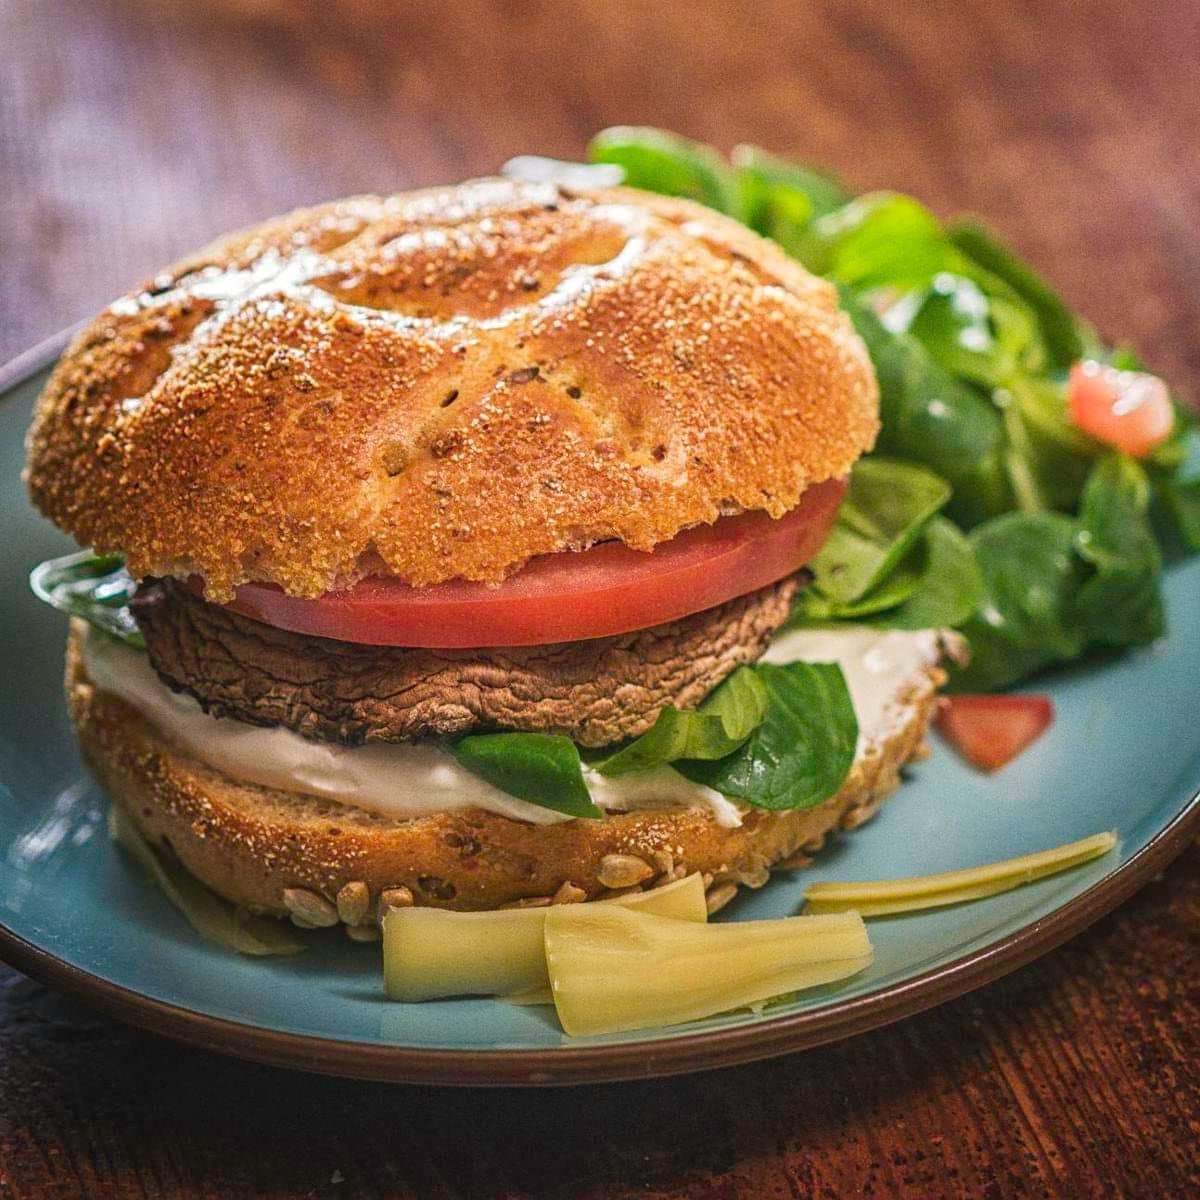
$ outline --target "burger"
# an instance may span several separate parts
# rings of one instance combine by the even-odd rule
[[[875,813],[919,751],[937,699],[943,643],[935,631],[785,630],[809,563],[831,531],[850,470],[877,436],[877,390],[869,359],[830,287],[749,230],[696,204],[625,189],[488,179],[383,198],[359,197],[296,212],[218,241],[110,306],[74,341],[41,395],[28,443],[27,485],[39,509],[84,545],[123,561],[129,588],[126,638],[73,618],[66,665],[69,707],[85,757],[118,808],[144,838],[233,904],[305,925],[370,930],[383,904],[473,910],[590,900],[701,873],[712,910]]]

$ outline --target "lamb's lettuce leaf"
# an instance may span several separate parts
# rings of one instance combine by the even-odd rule
[[[664,710],[651,730],[611,756],[590,760],[590,768],[610,777],[670,765],[685,776],[752,805],[777,810],[808,807],[832,796],[840,786],[853,763],[858,727],[851,699],[839,665],[797,663],[784,666],[765,664],[738,669],[697,711]],[[448,745],[460,764],[510,794],[573,816],[603,815],[590,803],[578,750],[569,739],[543,734],[498,733],[469,735]]]
[[[736,170],[742,196],[743,220],[756,231],[775,240],[788,252],[798,254],[803,247],[804,232],[812,220],[842,207],[851,198],[837,181],[824,174],[781,158],[755,146],[739,145],[731,154],[731,163]]]
[[[572,817],[599,819],[604,813],[593,803],[584,780],[579,750],[571,739],[561,735],[521,732],[499,732],[467,735],[447,744],[448,749],[462,766],[506,793]]]
[[[875,192],[854,199],[842,207],[817,218],[808,229],[799,257],[809,269],[858,292],[884,288],[903,290],[925,286],[935,275],[958,265],[958,255],[944,235],[934,215],[910,196],[889,192]]]
[[[815,586],[802,590],[793,609],[791,624],[822,625],[838,621],[855,621],[883,628],[908,629],[953,628],[961,625],[977,613],[983,594],[982,579],[972,546],[961,530],[945,517],[934,517],[921,533],[920,541],[896,567],[862,597],[849,603],[839,603],[824,596]]]
[[[100,556],[88,551],[82,551],[39,564],[30,575],[30,587],[40,599],[63,612],[82,618],[104,632],[138,648],[144,648],[144,642],[128,605],[137,585],[129,575],[120,556],[110,555]]]
[[[1078,555],[1095,569],[1081,586],[1077,603],[1080,618],[1092,642],[1113,646],[1136,645],[1153,641],[1165,631],[1165,620],[1161,588],[1162,554],[1149,522],[1150,484],[1143,466],[1126,455],[1113,453],[1097,462],[1084,489],[1076,545]]]
[[[839,605],[850,605],[867,595],[893,572],[913,546],[928,521],[945,505],[952,491],[942,478],[916,465],[880,458],[861,459],[852,470],[850,483],[831,535],[811,563],[815,577],[814,588],[825,598]]]
[[[768,705],[767,691],[755,668],[740,667],[718,686],[698,709],[681,710],[672,705],[662,708],[652,729],[614,753],[590,764],[594,769],[607,776],[616,776],[669,764],[681,759],[712,760],[723,758],[738,748],[764,720]]]
[[[792,625],[823,625],[839,621],[870,621],[897,609],[912,597],[922,585],[924,567],[921,551],[919,546],[875,586],[858,599],[846,603],[825,596],[815,585],[800,590],[788,621]]]
[[[681,773],[726,795],[765,809],[784,810],[812,807],[834,795],[845,779],[854,760],[859,725],[842,671],[836,664],[799,662],[785,665],[761,664],[755,668],[767,691],[768,703],[764,720],[736,752],[717,761],[683,761],[675,765]]]
[[[971,645],[971,662],[956,678],[956,685],[964,690],[982,691],[1007,686],[1055,662],[1077,657],[1087,643],[1087,635],[1078,618],[1078,595],[1087,572],[1075,551],[1080,524],[1074,519],[1057,513],[1010,513],[993,519],[972,532],[970,539],[983,578],[984,596],[977,615],[961,626]]]
[[[1185,546],[1192,551],[1200,551],[1200,477],[1182,481],[1168,480],[1161,482],[1159,489],[1164,502],[1174,522],[1177,531]]]
[[[588,147],[591,162],[617,164],[624,170],[626,185],[651,191],[687,197],[740,219],[744,214],[741,186],[736,173],[714,149],[676,134],[652,128],[623,126],[605,129],[594,137]]]
[[[936,517],[929,523],[917,552],[920,564],[920,576],[911,593],[897,606],[883,609],[872,622],[884,627],[911,630],[960,627],[976,614],[982,601],[984,588],[983,580],[974,550],[966,536],[948,518]]]
[[[1069,311],[1047,282],[1021,261],[979,222],[961,220],[950,225],[947,232],[952,243],[967,257],[992,276],[1004,281],[1028,306],[1036,318],[1051,367],[1064,370],[1085,353],[1085,328]]]
[[[985,396],[938,365],[922,344],[909,334],[891,332],[869,306],[846,287],[839,290],[842,304],[868,349],[879,382],[881,429],[876,449],[881,454],[926,466],[951,484],[954,491],[947,511],[960,523],[969,525],[1012,508],[1012,494],[1003,460],[1004,430],[1000,412]]]

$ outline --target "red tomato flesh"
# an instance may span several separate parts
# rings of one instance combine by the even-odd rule
[[[241,585],[229,608],[278,628],[359,644],[438,648],[537,645],[596,638],[647,628],[710,608],[779,580],[804,566],[827,539],[846,487],[844,478],[809,487],[795,508],[777,521],[762,512],[745,513],[687,530],[649,552],[634,551],[618,541],[602,543],[581,552],[562,552],[536,558],[497,586],[456,580],[417,589],[394,577],[374,577],[316,599],[293,598],[272,584]]]
[[[1068,388],[1068,404],[1072,419],[1078,427],[1096,439],[1137,458],[1145,457],[1171,435],[1174,425],[1174,411],[1166,384],[1158,377],[1147,373],[1126,371],[1091,360],[1074,363],[1070,373]]]
[[[968,761],[981,770],[991,773],[1008,764],[1044,733],[1054,720],[1054,708],[1051,699],[1044,695],[1012,695],[958,694],[945,698],[937,722],[940,732]]]

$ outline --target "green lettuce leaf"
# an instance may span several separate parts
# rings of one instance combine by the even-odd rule
[[[144,649],[144,642],[128,605],[137,585],[125,570],[123,561],[118,555],[98,556],[89,551],[83,551],[42,563],[31,572],[30,586],[36,596],[56,609],[82,618],[104,632],[140,649]]]
[[[881,428],[877,449],[880,453],[924,465],[948,481],[955,489],[948,511],[962,523],[969,525],[1012,508],[1012,498],[1002,457],[1004,438],[1001,416],[989,400],[939,367],[917,339],[888,331],[876,314],[849,290],[841,288],[841,300],[871,356],[879,380]]]
[[[670,705],[661,710],[651,729],[617,752],[590,764],[601,774],[616,776],[669,764],[681,759],[714,760],[722,758],[736,750],[763,721],[767,710],[767,691],[753,667],[739,667],[719,686],[697,710],[680,710]]]
[[[1003,387],[1042,363],[1045,354],[1033,316],[1021,301],[990,295],[974,279],[945,270],[934,277],[927,288],[909,295],[886,311],[885,322],[891,329],[900,329],[918,339],[938,365],[951,374],[987,390]]]
[[[889,576],[912,547],[928,521],[945,505],[951,493],[950,485],[936,475],[918,465],[869,456],[856,463],[833,531],[811,563],[815,576],[814,588],[834,603],[847,607],[862,598]]]
[[[1010,437],[1018,421],[1022,458],[1042,506],[1061,511],[1073,511],[1078,506],[1085,481],[1096,458],[1104,452],[1104,447],[1079,430],[1070,420],[1067,410],[1065,385],[1062,381],[1026,375],[1009,379],[1006,389],[1011,401],[1005,415]]]
[[[467,735],[449,743],[447,748],[462,766],[506,793],[572,817],[599,819],[604,814],[592,801],[582,775],[582,765],[578,749],[566,736],[536,733],[500,732]]]
[[[934,360],[945,370],[990,387],[1000,384],[1014,370],[1014,357],[1009,348],[997,338],[993,330],[990,301],[973,280],[947,271],[935,276],[928,287],[917,293],[906,304],[904,331],[919,340]]]
[[[731,161],[737,173],[742,195],[743,219],[756,231],[773,239],[791,254],[802,250],[805,233],[812,221],[844,205],[850,198],[838,182],[825,175],[776,156],[755,146],[740,145],[732,152]]]
[[[919,550],[923,564],[918,584],[899,606],[882,611],[872,623],[885,627],[903,629],[956,628],[970,620],[978,611],[983,598],[984,584],[975,553],[968,538],[948,519],[937,517],[930,522],[923,536],[923,543]]]
[[[905,291],[926,286],[937,273],[952,269],[961,261],[932,213],[912,197],[892,192],[878,192],[861,196],[813,222],[797,255],[811,269],[859,292],[889,287]]]
[[[1084,354],[1084,340],[1080,325],[1058,296],[1040,276],[1018,259],[981,224],[969,221],[953,223],[948,230],[949,239],[968,258],[992,276],[1002,280],[1023,299],[1036,315],[1048,354],[1050,366],[1064,370]]]
[[[789,624],[798,625],[826,624],[837,621],[864,621],[896,609],[907,601],[923,583],[924,566],[919,547],[859,599],[848,602],[840,602],[825,596],[814,586],[807,587],[799,593],[789,618]]]
[[[1056,513],[1010,513],[995,518],[974,530],[969,537],[983,578],[984,596],[977,615],[961,626],[971,645],[970,665],[956,675],[954,682],[961,690],[989,690],[1007,686],[1057,661],[1078,657],[1088,640],[1077,614],[1077,597],[1086,572],[1075,552],[1079,523],[1073,519]]]
[[[1094,574],[1082,584],[1076,604],[1090,641],[1115,646],[1143,644],[1160,637],[1166,628],[1161,587],[1162,555],[1149,521],[1150,484],[1143,466],[1127,456],[1115,452],[1097,462],[1084,489],[1076,545],[1077,553],[1094,568]]]
[[[841,669],[836,664],[800,662],[786,665],[762,664],[754,668],[766,689],[769,704],[763,721],[737,751],[717,761],[681,761],[675,766],[681,773],[726,795],[765,809],[784,810],[811,807],[833,796],[843,783],[854,760],[858,731],[857,719]]]
[[[1187,548],[1193,551],[1200,551],[1200,477],[1183,481],[1165,480],[1159,483],[1159,491],[1172,518],[1178,533]]]
[[[651,191],[690,198],[737,218],[743,217],[743,201],[737,173],[710,147],[675,134],[649,127],[620,126],[603,130],[594,136],[587,149],[591,162],[616,164],[624,170],[626,185]]]
[[[895,568],[858,600],[843,604],[832,601],[810,586],[797,597],[790,624],[825,624],[837,621],[863,622],[882,628],[910,629],[955,628],[970,619],[978,610],[983,594],[982,579],[970,541],[951,521],[935,516],[923,531],[919,542]]]

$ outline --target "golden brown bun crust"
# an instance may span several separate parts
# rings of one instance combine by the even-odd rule
[[[105,788],[153,843],[167,842],[191,872],[228,899],[259,911],[284,915],[283,888],[300,887],[332,900],[347,882],[365,881],[374,903],[384,888],[406,885],[420,904],[457,909],[487,909],[522,899],[551,896],[568,880],[593,898],[606,893],[597,876],[606,854],[634,855],[654,869],[647,886],[696,870],[712,876],[712,897],[727,883],[761,886],[773,865],[790,856],[817,850],[830,832],[862,824],[898,786],[900,768],[920,752],[944,673],[932,667],[906,698],[909,719],[871,755],[857,762],[839,795],[816,808],[777,814],[752,809],[739,829],[720,828],[705,810],[687,809],[610,814],[603,820],[534,826],[475,809],[400,822],[328,801],[240,783],[173,749],[135,709],[86,682],[75,633],[68,656],[67,689],[72,716],[87,759]]]
[[[497,581],[529,557],[616,537],[642,550],[727,511],[762,509],[781,517],[810,485],[845,473],[876,438],[878,394],[868,358],[829,286],[736,222],[694,204],[623,189],[571,194],[548,184],[484,180],[386,198],[360,197],[297,212],[220,241],[113,305],[75,340],[43,392],[29,440],[27,482],[36,505],[84,544],[126,555],[133,576],[202,574],[211,600],[226,601],[238,582],[270,579],[295,595],[314,596],[367,570],[387,570],[422,586],[455,577]]]

